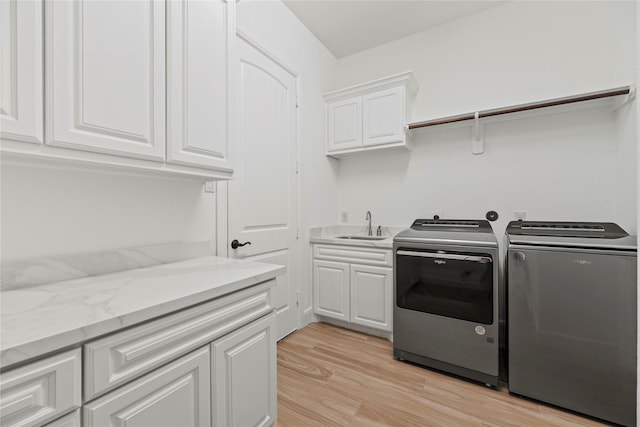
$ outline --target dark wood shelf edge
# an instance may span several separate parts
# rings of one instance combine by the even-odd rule
[[[631,85],[618,88],[559,98],[549,100],[517,105],[496,109],[481,111],[477,113],[478,118],[483,118],[526,111],[563,105],[568,104],[593,100],[630,94],[632,91]],[[453,123],[476,119],[476,113],[468,113],[459,115],[408,124],[408,130]]]

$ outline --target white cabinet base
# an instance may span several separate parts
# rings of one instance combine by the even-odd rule
[[[336,319],[348,321],[350,317],[349,310],[349,263],[321,260],[313,260],[313,289],[314,297],[313,304],[315,313]]]
[[[351,264],[350,269],[350,300],[351,322],[388,331],[392,331],[392,304],[393,272],[392,268]]]
[[[0,424],[5,427],[11,427],[41,425],[58,417],[80,406],[81,402],[81,351],[78,349],[59,354],[4,373],[0,377]]]
[[[275,332],[275,315],[273,313],[217,341],[212,344],[212,370],[215,381],[213,385],[213,425],[220,427],[268,426],[275,421],[277,409],[276,369],[277,369]]]
[[[391,249],[375,248],[365,248],[324,244],[313,245],[313,259],[312,263],[313,277],[313,306],[314,314],[324,319],[341,322],[337,325],[349,328],[356,325],[386,333],[381,335],[390,338],[392,330],[393,282],[392,253]],[[370,333],[367,329],[361,332]]]
[[[209,347],[207,346],[184,357],[84,406],[84,427],[138,427],[161,426],[202,427],[209,426],[211,414],[210,397],[210,368]]]

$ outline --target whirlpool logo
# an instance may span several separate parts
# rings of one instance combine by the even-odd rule
[[[580,265],[588,265],[592,264],[592,261],[584,259],[574,259],[573,262]]]
[[[435,262],[433,263],[439,264],[437,265],[442,265],[446,264],[446,261],[441,259],[437,259],[433,261]]]

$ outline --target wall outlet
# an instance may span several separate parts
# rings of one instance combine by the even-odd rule
[[[523,221],[526,220],[526,211],[514,211],[514,219]]]
[[[216,182],[214,181],[208,181],[204,183],[204,192],[209,193],[215,193],[216,186]]]
[[[342,212],[341,215],[341,222],[343,223],[347,223],[348,221],[348,212]]]

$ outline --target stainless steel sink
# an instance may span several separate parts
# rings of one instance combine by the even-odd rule
[[[352,236],[337,236],[338,239],[363,240],[383,240],[388,238],[388,236],[356,236],[350,235]]]

